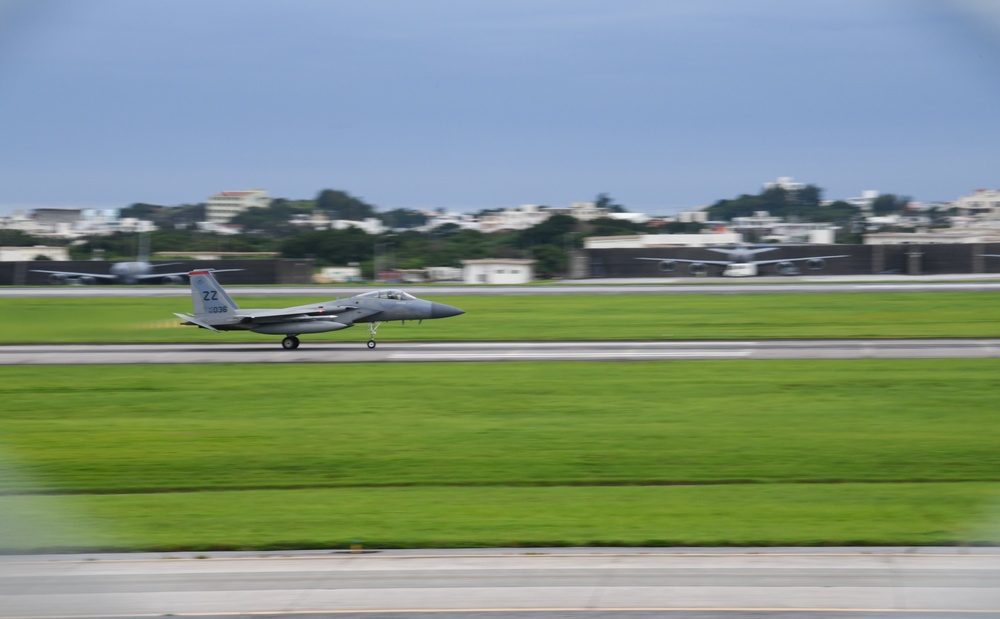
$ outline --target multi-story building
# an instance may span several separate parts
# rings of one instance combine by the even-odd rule
[[[213,223],[226,223],[240,213],[250,208],[265,207],[269,205],[271,201],[267,192],[261,189],[239,191],[228,191],[215,194],[210,196],[206,204],[206,220]]]
[[[764,190],[769,190],[779,188],[792,193],[797,192],[805,188],[806,184],[794,181],[793,177],[779,177],[776,181],[763,183]]]
[[[960,198],[950,205],[958,210],[958,216],[979,216],[991,219],[1000,217],[1000,190],[982,189],[978,189],[971,194]]]
[[[605,217],[608,213],[607,209],[600,208],[593,202],[574,202],[567,208],[553,208],[547,209],[550,214],[554,215],[558,214],[571,216],[579,220],[584,221]]]
[[[549,210],[541,206],[532,204],[528,204],[515,208],[508,208],[501,211],[487,214],[480,217],[480,229],[484,232],[490,233],[506,230],[521,230],[530,228],[547,220],[552,214]]]

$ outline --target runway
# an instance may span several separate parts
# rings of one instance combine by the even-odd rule
[[[286,351],[276,339],[251,343],[189,344],[95,344],[0,345],[0,365],[41,365],[271,363],[367,363],[419,362],[572,361],[624,361],[815,359],[1000,358],[1000,339],[812,340],[705,341],[490,342],[381,342],[375,350],[368,350],[362,342],[304,342],[298,350]]]
[[[485,618],[524,619],[651,617],[718,619],[779,617],[793,619],[919,617],[1000,617],[1000,550],[983,548],[649,549],[534,549],[431,551],[389,551],[367,554],[327,551],[291,553],[227,553],[142,555],[0,556],[0,616],[7,618],[160,617],[239,617],[243,616],[429,619]]]

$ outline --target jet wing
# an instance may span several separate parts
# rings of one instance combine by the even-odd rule
[[[135,279],[139,281],[144,281],[152,279],[161,279],[167,277],[188,277],[190,272],[191,271],[183,271],[185,272],[161,273],[151,273],[135,276]],[[244,269],[203,269],[215,273],[242,271]],[[168,266],[166,265],[154,265],[157,266]]]
[[[726,266],[734,262],[730,260],[721,261],[711,260],[695,260],[671,258],[651,258],[639,257],[638,260],[650,260],[660,262],[673,262],[711,265]]]
[[[114,275],[106,274],[59,271],[44,270],[32,269],[31,272],[35,272],[70,277],[86,277],[109,281],[113,281],[117,278]]]
[[[831,259],[849,257],[848,255],[835,255],[833,256],[813,256],[798,258],[791,258],[768,260],[754,260],[753,263],[759,265],[765,265],[781,263],[788,263],[815,260]]]
[[[261,310],[247,311],[243,316],[244,323],[263,324],[274,323],[308,321],[320,319],[336,318],[338,322],[346,324],[353,324],[360,319],[373,319],[383,312],[378,309],[345,305],[311,306],[296,307],[272,310]]]

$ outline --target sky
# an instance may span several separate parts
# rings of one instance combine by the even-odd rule
[[[820,187],[825,198],[850,198],[872,189],[927,202],[954,200],[978,188],[1000,188],[1000,3],[984,0],[431,0],[0,0],[0,213],[40,207],[121,208],[140,202],[171,206],[199,203],[215,192],[259,188],[276,198],[311,199],[324,189],[344,190],[383,211],[406,208],[473,212],[529,204],[563,207],[604,193],[629,210],[669,215],[760,190],[763,183],[785,176]]]

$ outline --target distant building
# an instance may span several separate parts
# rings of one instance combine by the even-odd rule
[[[589,249],[635,249],[661,247],[699,247],[738,244],[743,243],[743,237],[739,233],[733,232],[717,233],[671,234],[630,235],[603,237],[592,237],[584,239],[584,248]]]
[[[521,230],[530,228],[547,220],[552,214],[549,210],[541,206],[532,204],[526,204],[516,208],[508,208],[501,211],[485,214],[480,217],[480,228],[483,232],[490,233],[508,230]]]
[[[29,247],[0,247],[0,262],[29,262],[42,258],[54,261],[66,261],[70,260],[68,248],[64,247],[36,246]]]
[[[729,228],[744,235],[748,238],[756,241],[770,243],[796,243],[833,244],[837,227],[830,223],[808,222],[786,222],[780,217],[770,216],[767,211],[757,211],[753,216],[741,217],[734,217]]]
[[[461,281],[463,278],[463,269],[454,267],[429,267],[426,269],[427,277],[430,281]]]
[[[472,215],[465,213],[428,213],[426,224],[415,229],[423,232],[427,232],[446,225],[454,225],[461,229],[469,229],[480,230],[480,221]]]
[[[779,177],[776,181],[763,183],[764,190],[769,190],[779,188],[791,192],[797,192],[805,188],[807,184],[795,182],[792,177]]]
[[[707,211],[701,210],[696,211],[683,211],[677,214],[676,221],[683,223],[706,223],[708,220],[708,215]]]
[[[860,209],[864,212],[871,212],[873,208],[873,205],[880,195],[879,190],[863,190],[861,197],[848,198],[845,201],[855,207]]]
[[[360,267],[356,265],[351,265],[347,266],[341,266],[323,267],[318,275],[314,276],[314,280],[318,283],[344,283],[359,282],[362,280]]]
[[[351,228],[356,228],[362,230],[370,235],[379,235],[388,230],[379,218],[367,218],[361,221],[349,220],[332,220],[330,223],[330,229],[341,230],[345,230]]]
[[[978,189],[971,194],[960,198],[950,205],[956,209],[959,216],[976,217],[989,219],[1000,218],[1000,190]]]
[[[508,230],[522,230],[530,228],[544,222],[554,215],[568,215],[582,221],[586,221],[607,216],[609,210],[598,208],[594,202],[575,202],[566,208],[545,207],[533,204],[526,204],[516,208],[510,208],[482,215],[479,219],[479,229],[486,233],[498,232]]]
[[[572,202],[569,208],[553,208],[545,209],[552,215],[560,214],[563,215],[568,215],[582,221],[587,221],[598,218],[605,217],[608,213],[608,209],[598,208],[594,202]]]
[[[206,220],[213,223],[227,223],[237,215],[250,208],[267,207],[271,201],[266,190],[257,189],[241,191],[228,191],[215,194],[210,196],[206,204]]]
[[[84,209],[39,208],[33,211],[33,218],[36,223],[42,225],[75,224],[83,219],[84,215]]]
[[[478,260],[463,260],[463,282],[469,284],[523,284],[531,282],[534,278],[533,267],[536,261],[520,259],[482,259]]]

